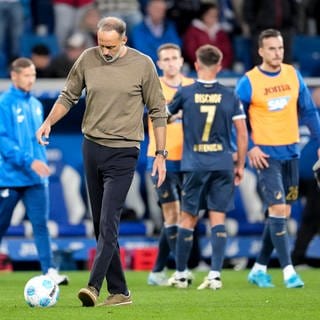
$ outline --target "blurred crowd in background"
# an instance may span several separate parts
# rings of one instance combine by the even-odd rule
[[[296,63],[303,75],[315,77],[320,75],[320,54],[317,50],[320,46],[320,0],[187,0],[181,1],[167,0],[0,0],[0,78],[7,78],[10,62],[18,56],[31,57],[36,65],[38,78],[64,78],[79,55],[88,47],[96,45],[96,25],[102,16],[117,16],[125,20],[127,24],[128,45],[139,50],[148,55],[156,62],[156,50],[162,43],[171,42],[181,45],[185,62],[184,70],[186,74],[194,75],[193,63],[195,58],[195,50],[205,42],[218,46],[224,54],[222,76],[237,76],[250,68],[259,61],[254,45],[257,43],[256,38],[260,31],[267,28],[275,28],[280,30],[284,36],[286,53],[285,62]]]
[[[31,58],[36,66],[38,78],[66,78],[73,64],[85,49],[97,45],[96,33],[98,21],[105,16],[116,16],[124,19],[127,24],[128,45],[150,56],[155,63],[158,59],[157,50],[160,45],[169,42],[181,46],[184,60],[183,74],[196,77],[193,65],[197,48],[207,43],[217,46],[223,53],[223,69],[218,77],[238,77],[259,62],[256,45],[258,35],[263,29],[274,28],[280,30],[284,38],[285,50],[285,62],[294,64],[305,77],[320,77],[320,0],[147,0],[0,0],[0,78],[9,80],[9,67],[12,60],[22,56]],[[80,112],[71,114],[72,120],[56,126],[56,137],[50,141],[49,162],[56,168],[50,180],[51,196],[51,225],[50,232],[53,237],[64,235],[81,235],[92,236],[92,229],[86,221],[90,220],[82,171],[82,158],[73,150],[81,148],[82,137],[79,133],[81,117]],[[246,170],[245,180],[236,193],[236,203],[237,211],[229,214],[228,227],[230,234],[253,234],[262,232],[264,216],[263,205],[257,190],[256,175],[250,170]],[[154,189],[150,182],[149,173],[145,174],[147,138],[141,146],[142,150],[134,180],[128,195],[123,216],[125,220],[152,218],[155,233],[159,232],[163,222],[160,208],[154,199]],[[311,239],[318,230],[318,226],[310,216],[318,211],[308,209],[316,207],[311,201],[302,214],[308,218],[302,220],[303,232],[301,246],[296,249],[294,259],[298,264]],[[28,235],[29,230],[21,222],[24,218],[24,210],[18,208],[11,223],[16,227],[11,234],[16,236],[19,229],[20,234]],[[302,168],[309,168],[308,176],[301,173],[302,181],[312,182],[313,199],[319,199],[318,192],[314,187],[311,165],[305,166],[305,161],[312,158],[302,153]],[[47,113],[56,97],[46,96],[44,91],[41,98]],[[320,108],[320,83],[315,83],[313,93],[315,104]],[[299,200],[296,207],[296,217],[301,215],[303,204]],[[296,231],[297,224],[290,228],[293,235]],[[153,233],[153,228],[147,227],[146,234]],[[72,228],[84,221],[83,228]],[[80,100],[80,110],[84,110],[84,101]],[[306,192],[310,190],[301,186]]]

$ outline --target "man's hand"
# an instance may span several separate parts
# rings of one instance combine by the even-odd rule
[[[251,166],[257,169],[261,169],[268,168],[269,166],[267,159],[268,157],[269,159],[269,155],[265,154],[258,146],[254,146],[248,153],[248,155],[249,161]]]
[[[172,123],[179,119],[182,119],[183,115],[183,111],[181,110],[179,110],[178,113],[171,115],[168,117],[168,123]]]
[[[238,167],[236,166],[234,170],[234,183],[237,187],[239,185],[243,178],[244,172],[244,168],[242,167]]]
[[[151,175],[154,176],[158,173],[158,178],[157,187],[159,188],[162,184],[164,181],[166,177],[166,169],[165,158],[161,155],[157,155],[154,160],[153,165],[153,167]]]
[[[32,170],[41,177],[47,177],[51,174],[49,166],[44,162],[36,159],[36,160],[33,161],[31,165]]]
[[[44,146],[49,144],[49,141],[48,141],[51,129],[51,126],[47,124],[44,122],[37,131],[36,134],[36,138],[39,144]]]

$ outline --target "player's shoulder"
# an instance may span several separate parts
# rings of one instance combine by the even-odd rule
[[[217,91],[219,91],[224,94],[234,96],[234,90],[232,88],[225,85],[219,82],[216,83]]]
[[[192,97],[192,96],[198,92],[197,84],[195,83],[194,83],[180,87],[176,94],[180,96],[180,98],[184,99],[188,99]]]
[[[8,89],[0,94],[0,107],[2,106],[6,106],[13,103],[16,99],[15,95],[14,95],[10,89]]]
[[[250,85],[250,81],[248,72],[252,71],[251,70],[247,72],[240,77],[237,81],[235,86],[235,90],[238,91],[243,89],[244,88],[245,88]]]
[[[300,79],[302,79],[302,76],[300,72],[294,65],[290,64],[281,63],[281,73],[288,77],[296,76]]]
[[[193,82],[185,83],[180,87],[178,91],[185,92],[189,92],[193,90],[197,87],[197,81],[191,81]]]
[[[39,105],[42,106],[42,103],[39,98],[33,95],[31,95],[30,98],[31,103],[35,105]]]
[[[284,69],[293,70],[297,70],[295,66],[291,64],[283,63],[281,65],[281,69],[286,68]]]
[[[181,84],[183,86],[187,86],[193,84],[195,81],[195,79],[190,77],[184,76],[183,74]]]
[[[0,96],[0,102],[2,102],[6,99],[7,93],[6,95],[6,91],[5,91],[1,93]]]

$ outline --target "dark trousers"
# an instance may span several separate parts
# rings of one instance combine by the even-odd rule
[[[312,239],[317,235],[320,230],[320,192],[317,186],[315,179],[310,180],[300,180],[300,187],[301,195],[305,196],[306,202],[305,206],[302,213],[301,220],[297,233],[296,239],[293,250],[292,255],[293,264],[295,265],[302,264],[306,263],[306,255],[308,247]]]
[[[130,186],[132,181],[139,153],[139,149],[134,147],[128,148],[111,148],[100,145],[86,139],[84,139],[83,146],[83,154],[87,186],[92,214],[95,235],[97,243],[97,247],[96,254],[90,275],[88,285],[94,286],[99,292],[102,286],[104,278],[106,278],[108,291],[112,294],[121,293],[125,295],[128,291],[124,274],[121,263],[119,251],[118,236],[121,212]]]

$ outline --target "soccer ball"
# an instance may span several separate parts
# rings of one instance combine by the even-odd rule
[[[26,284],[24,290],[24,296],[25,300],[30,307],[50,307],[56,304],[58,300],[59,296],[59,288],[57,284],[48,276],[44,275],[39,275],[41,276],[36,276],[30,279]]]

